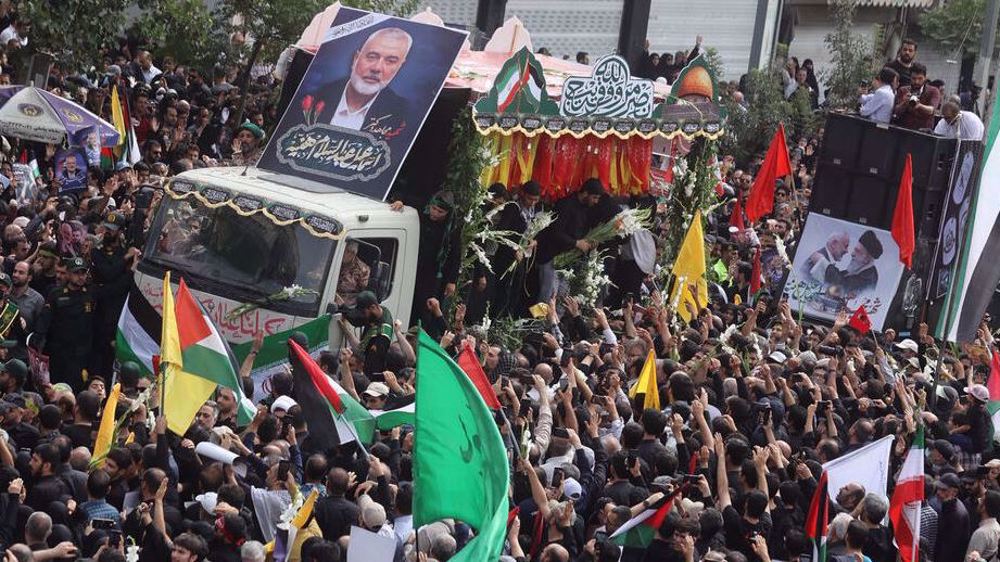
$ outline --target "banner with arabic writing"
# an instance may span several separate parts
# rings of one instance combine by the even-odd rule
[[[604,56],[594,66],[590,77],[574,76],[565,79],[559,104],[549,98],[546,89],[546,77],[540,64],[529,50],[522,48],[508,59],[501,68],[490,91],[474,105],[474,118],[477,129],[483,134],[497,132],[507,135],[517,132],[533,137],[539,134],[555,137],[570,135],[576,138],[591,136],[602,138],[612,135],[625,139],[637,136],[648,139],[657,136],[672,138],[678,135],[717,138],[723,131],[725,112],[719,107],[716,81],[704,58],[699,56],[682,71],[669,96],[660,103],[656,104],[653,81],[632,77],[627,62],[618,55]]]
[[[260,168],[318,182],[299,186],[310,191],[346,190],[383,201],[460,51],[467,32],[341,7],[258,164]]]

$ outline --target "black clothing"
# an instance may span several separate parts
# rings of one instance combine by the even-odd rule
[[[35,511],[39,511],[50,512],[50,504],[57,502],[63,503],[72,497],[72,493],[64,481],[64,480],[54,475],[49,475],[42,478],[32,484],[28,489],[25,501],[25,505],[29,506]]]
[[[98,374],[108,375],[112,372],[115,354],[113,344],[115,338],[118,319],[127,296],[132,278],[131,271],[125,258],[125,249],[120,245],[91,251],[91,273],[95,300],[93,350],[94,356],[90,366],[92,370]]]
[[[94,307],[95,303],[93,292],[87,287],[76,289],[67,286],[55,289],[49,294],[42,312],[36,332],[44,340],[44,351],[50,356],[50,379],[53,384],[60,382],[68,383],[77,393],[83,389],[82,370],[87,367],[89,356],[92,346]]]
[[[357,523],[360,509],[356,504],[342,497],[326,497],[319,500],[315,506],[315,514],[317,522],[325,539],[335,541],[341,537],[350,533],[351,526]]]
[[[555,205],[554,211],[556,217],[552,224],[539,234],[538,241],[537,261],[541,264],[547,263],[560,254],[574,248],[576,241],[584,237],[589,229],[589,208],[582,202],[577,194],[572,194],[558,201]]]

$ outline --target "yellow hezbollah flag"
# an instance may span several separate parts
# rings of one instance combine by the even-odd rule
[[[127,131],[124,116],[124,111],[119,96],[119,91],[117,85],[112,87],[111,98],[111,110],[112,124],[119,135],[119,142],[117,146],[123,146],[127,141],[126,137]]]
[[[292,525],[300,529],[304,528],[312,513],[316,502],[318,498],[318,491],[315,487],[304,502],[291,522]]]
[[[179,435],[183,435],[188,429],[198,410],[211,396],[217,386],[215,382],[184,372],[182,355],[169,272],[164,276],[163,297],[163,307],[160,361],[160,375],[162,390],[163,412],[166,418],[168,429]]]
[[[632,388],[629,393],[630,398],[634,398],[639,394],[644,394],[643,409],[653,409],[660,410],[659,394],[656,376],[656,364],[654,351],[650,350],[640,375],[638,382]]]
[[[115,422],[115,413],[120,395],[120,383],[116,383],[113,387],[104,407],[93,451],[94,465],[98,468],[103,467],[105,459],[110,449],[114,438]]]
[[[695,214],[676,258],[672,272],[674,280],[671,302],[677,302],[677,312],[686,322],[690,322],[691,316],[684,303],[690,303],[696,309],[707,304],[708,296],[707,284],[705,279],[706,263],[701,213],[699,209]],[[693,284],[697,286],[697,303],[688,286]]]

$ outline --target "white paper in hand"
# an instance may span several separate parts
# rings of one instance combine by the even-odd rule
[[[356,526],[352,526],[349,539],[349,544],[347,556],[347,562],[392,562],[395,552],[395,540],[390,537],[384,537]]]

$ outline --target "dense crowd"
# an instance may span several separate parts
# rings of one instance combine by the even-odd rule
[[[523,252],[500,247],[492,256],[495,272],[514,271],[510,279],[478,269],[469,289],[457,288],[460,250],[450,217],[455,199],[445,189],[421,211],[421,253],[413,317],[451,353],[472,345],[504,409],[497,421],[512,459],[511,514],[504,559],[552,562],[593,561],[763,562],[809,558],[805,516],[825,463],[885,436],[895,436],[891,474],[895,474],[919,424],[926,429],[928,479],[919,557],[942,562],[995,559],[1000,538],[1000,459],[994,458],[986,381],[994,339],[986,318],[977,341],[956,348],[934,341],[923,324],[906,339],[891,330],[866,336],[848,325],[846,312],[831,326],[803,322],[778,292],[806,215],[819,146],[817,137],[792,142],[793,183],[778,185],[773,214],[748,232],[730,226],[732,197],[746,197],[758,164],[722,159],[720,205],[706,217],[710,288],[708,300],[691,306],[685,323],[654,275],[669,200],[612,198],[596,179],[562,201],[542,203],[537,185],[493,188],[496,228],[522,233],[542,208],[554,208],[557,219]],[[109,118],[112,87],[122,88],[141,149],[141,161],[89,170],[86,190],[61,196],[53,161],[57,147],[4,139],[0,215],[4,261],[0,279],[0,394],[0,545],[7,561],[75,559],[193,562],[259,562],[276,557],[273,541],[290,505],[314,489],[320,493],[312,516],[283,554],[291,562],[345,561],[352,525],[393,539],[398,560],[449,560],[474,534],[464,522],[450,520],[413,528],[413,428],[406,424],[379,433],[364,453],[353,443],[318,451],[312,444],[291,371],[273,376],[268,395],[251,396],[259,410],[248,426],[237,424],[237,397],[222,387],[181,436],[167,430],[167,419],[142,405],[132,408],[154,383],[133,364],[115,361],[114,330],[143,248],[143,216],[158,203],[164,179],[196,167],[253,164],[275,119],[274,77],[256,72],[244,111],[235,65],[198,69],[152,54],[136,41],[123,41],[89,74],[55,66],[45,87]],[[368,266],[343,267],[340,282],[360,330],[343,320],[352,348],[320,355],[319,363],[352,397],[372,411],[393,410],[414,401],[414,332],[392,319],[365,287]],[[894,562],[897,557],[883,493],[852,483],[834,491],[828,543],[829,555],[867,562]],[[653,218],[649,229],[603,246],[613,287],[592,303],[572,297],[551,262],[566,250],[592,251],[586,233],[624,206],[649,208]],[[623,524],[673,493],[673,508],[647,547],[619,546],[610,538]],[[125,423],[104,460],[92,459],[97,427],[112,381],[120,382]],[[693,53],[650,55],[642,74],[671,81]],[[517,343],[498,344],[483,327],[485,318],[533,316],[516,333]],[[11,50],[30,41],[30,24],[10,12],[0,24],[0,44]],[[630,393],[652,351],[658,400]],[[236,454],[237,462],[223,462],[194,452],[205,441]],[[382,349],[368,346],[366,336],[387,323],[393,336]],[[763,291],[754,296],[752,256],[758,250],[763,257]],[[35,353],[49,356],[49,380],[27,367]],[[806,65],[794,75],[798,84],[816,81]],[[445,306],[458,293],[465,304]],[[148,188],[153,200],[139,204]]]

